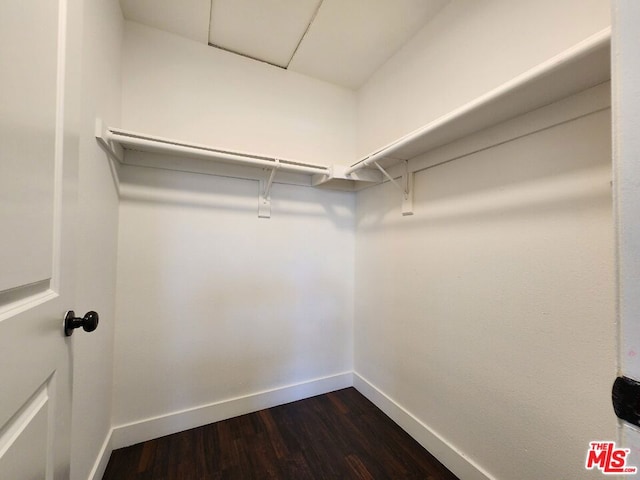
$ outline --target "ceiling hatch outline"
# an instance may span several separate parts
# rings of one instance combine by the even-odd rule
[[[292,61],[308,33],[320,10],[325,0],[318,0],[311,13],[300,35],[294,40],[295,46],[287,56],[286,62],[278,62],[266,59],[260,56],[228,46],[219,44],[212,41],[212,36],[214,36],[214,3],[217,0],[212,0],[209,15],[209,38],[208,45],[211,47],[257,61],[282,69],[287,70]]]

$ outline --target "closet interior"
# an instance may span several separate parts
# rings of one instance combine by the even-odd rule
[[[619,438],[619,425],[609,398],[619,359],[614,154],[616,32],[607,0],[401,0],[210,1],[68,0],[69,22],[82,24],[81,40],[68,56],[78,60],[78,122],[72,124],[78,155],[74,311],[99,311],[100,327],[89,336],[79,332],[68,341],[72,352],[71,479],[101,479],[113,450],[203,425],[353,386],[462,480],[598,478],[600,473],[583,468],[589,441]],[[269,5],[309,19],[296,27],[281,15],[267,21],[255,13]],[[234,9],[247,25],[221,20]]]

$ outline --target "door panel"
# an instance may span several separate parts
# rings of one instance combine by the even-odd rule
[[[80,24],[76,21],[81,3],[75,0],[2,0],[0,6],[0,164],[0,321],[0,478],[61,480],[69,477],[71,390],[71,359],[68,339],[63,334],[62,321],[66,309],[72,308],[74,287],[74,253],[72,231],[76,204],[75,193],[78,160],[77,147],[78,68],[77,41]]]
[[[0,470],[6,478],[37,479],[42,478],[42,472],[51,471],[53,466],[49,465],[51,458],[46,455],[50,447],[48,443],[50,429],[49,425],[51,421],[50,412],[51,405],[49,391],[49,382],[46,383],[27,403],[4,428],[0,435]]]
[[[0,224],[5,233],[0,254],[2,270],[0,277],[0,292],[16,287],[49,279],[51,275],[51,263],[53,232],[52,222],[54,186],[53,182],[57,94],[58,8],[57,2],[49,0],[30,0],[22,2],[12,0],[0,2],[0,64],[2,68],[0,102]]]

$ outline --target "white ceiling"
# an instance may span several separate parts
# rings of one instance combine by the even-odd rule
[[[441,9],[449,0],[179,0],[120,0],[125,18],[258,60],[353,89],[360,87],[373,73]]]
[[[212,0],[209,44],[271,63],[284,68],[288,66],[299,43],[321,4],[322,0],[295,0],[291,1],[275,0],[255,0]]]
[[[209,19],[212,0],[120,0],[121,7],[125,18],[140,23],[195,40],[202,43],[208,43]]]

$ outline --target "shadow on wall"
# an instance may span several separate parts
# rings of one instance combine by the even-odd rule
[[[121,170],[121,199],[125,201],[172,205],[199,209],[232,211],[257,216],[259,189],[259,181],[217,176],[205,174],[182,172],[124,165]],[[272,207],[272,217],[325,218],[338,228],[352,231],[354,227],[355,196],[353,192],[337,191],[277,183],[277,176],[271,191]]]
[[[400,213],[401,195],[388,181],[379,195],[386,197],[358,219],[358,230],[376,229],[385,221],[399,228],[419,227],[425,224],[464,223],[472,221],[491,221],[499,218],[546,215],[551,212],[565,211],[572,214],[601,204],[604,198],[611,198],[611,145],[609,135],[610,111],[585,116],[578,120],[523,136],[496,146],[451,160],[447,160],[415,173],[414,204],[414,216],[402,217]],[[567,141],[566,138],[579,138],[585,132],[592,132],[603,140],[593,142]],[[552,145],[541,151],[540,144]],[[360,195],[357,202],[362,202]]]

